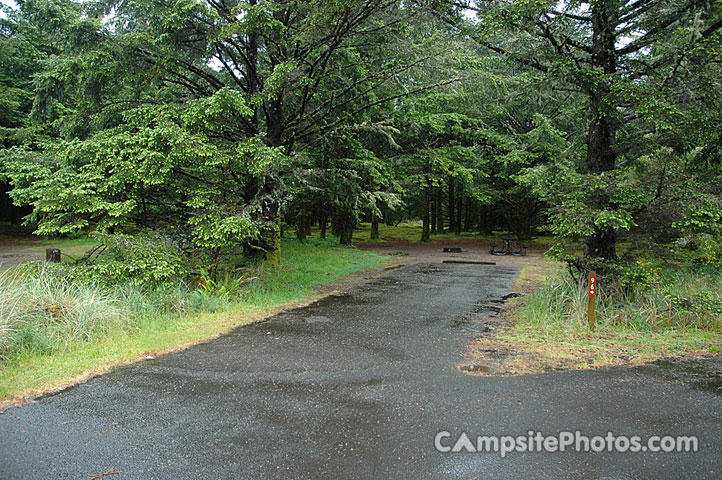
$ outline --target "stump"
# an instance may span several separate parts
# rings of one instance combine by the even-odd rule
[[[46,250],[46,260],[47,262],[56,263],[60,263],[61,261],[61,250],[56,248],[49,248],[47,249]]]

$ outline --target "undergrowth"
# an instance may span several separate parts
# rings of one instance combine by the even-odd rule
[[[237,326],[272,313],[277,308],[313,297],[315,288],[356,272],[385,263],[387,259],[378,255],[336,245],[333,240],[313,239],[303,243],[293,239],[283,239],[283,263],[273,266],[258,264],[202,281],[191,279],[160,284],[143,284],[138,282],[89,277],[83,272],[73,276],[72,265],[30,264],[0,272],[0,407],[12,397],[36,394],[56,387],[80,375],[135,360],[150,352],[168,351],[204,340]]]

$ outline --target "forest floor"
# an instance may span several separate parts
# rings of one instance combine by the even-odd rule
[[[65,257],[64,261],[70,260],[69,256],[76,257],[80,257],[97,243],[87,239],[67,240],[53,240],[28,237],[11,237],[0,234],[0,269],[13,267],[23,263],[45,259],[45,250],[48,248],[60,248]]]
[[[0,269],[7,269],[23,263],[41,260],[45,259],[45,249],[50,248],[60,248],[64,256],[63,261],[70,261],[74,258],[79,258],[87,251],[98,245],[98,242],[88,238],[68,239],[55,239],[36,236],[32,234],[32,229],[0,221]]]

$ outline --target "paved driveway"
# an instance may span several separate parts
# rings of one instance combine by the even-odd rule
[[[0,416],[0,478],[81,478],[115,469],[110,479],[396,478],[400,479],[445,478],[568,478],[601,479],[722,478],[722,392],[717,359],[691,370],[680,366],[653,366],[500,378],[472,377],[457,369],[465,346],[482,329],[488,306],[508,292],[517,273],[516,267],[442,264],[420,264],[401,268],[343,294],[235,331],[206,344],[121,369],[32,404],[8,410]],[[697,435],[700,443],[698,453],[511,453],[503,458],[495,453],[440,453],[434,447],[436,432],[449,431],[441,444],[450,445],[465,431],[475,443],[477,435],[528,435],[529,431],[553,434],[577,430],[584,435]]]

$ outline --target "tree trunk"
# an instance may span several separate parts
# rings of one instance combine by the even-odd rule
[[[261,228],[258,240],[259,247],[263,248],[265,261],[272,264],[278,264],[281,260],[281,247],[280,224],[280,219],[276,214],[275,219],[274,226],[265,226]]]
[[[372,213],[371,224],[371,228],[370,239],[372,240],[379,239],[379,221],[377,215],[374,213]]]
[[[465,211],[464,226],[463,231],[465,232],[470,232],[471,220],[472,202],[470,198],[467,198],[466,206]]]
[[[427,186],[424,190],[424,202],[423,206],[422,227],[422,232],[421,241],[426,242],[430,241],[430,196],[431,198],[430,190]]]
[[[342,224],[342,226],[339,238],[339,243],[342,245],[352,246],[353,233],[355,221],[352,215],[345,215]]]
[[[332,216],[331,225],[331,230],[333,235],[340,237],[343,229],[343,217],[340,213],[336,213]]]
[[[453,232],[455,228],[455,200],[456,202],[454,179],[450,177],[448,184],[448,208],[449,224],[448,231]]]
[[[614,169],[617,154],[614,149],[616,130],[613,108],[607,107],[607,98],[610,92],[610,86],[601,79],[594,89],[589,92],[592,118],[589,126],[587,142],[587,174],[598,174]],[[614,51],[614,38],[611,25],[607,2],[592,2],[593,53],[592,58],[593,66],[607,74],[613,74],[616,70],[616,61]],[[584,239],[584,257],[589,258],[602,258],[606,260],[616,260],[616,235],[614,229],[595,227],[595,231]],[[593,208],[609,208],[609,199],[605,193],[599,193],[592,198]]]
[[[267,178],[263,185],[263,194],[272,198],[264,203],[262,214],[265,219],[278,227],[274,228],[266,227],[261,228],[259,239],[260,246],[265,250],[265,259],[271,263],[279,263],[281,258],[280,227],[280,202],[275,199],[279,186],[277,181]],[[272,147],[280,147],[282,143],[282,136],[284,127],[283,104],[283,95],[280,91],[277,98],[269,101],[266,114],[267,128],[266,143]]]
[[[430,232],[433,234],[437,233],[437,214],[436,201],[438,197],[436,195],[431,199],[430,210],[431,215],[430,226]],[[429,195],[431,194],[426,194]]]
[[[247,72],[246,77],[248,85],[248,96],[252,99],[258,92],[259,87],[258,70],[258,39],[259,35],[257,31],[248,33],[248,41],[246,62]],[[258,129],[258,112],[259,106],[255,105],[252,108],[253,111],[251,121],[254,128]],[[257,5],[257,0],[249,0],[249,5],[253,7]],[[252,101],[248,104],[253,105]]]
[[[310,237],[311,231],[311,219],[303,215],[299,220],[296,226],[296,235],[299,241],[304,242],[309,235]]]
[[[319,210],[319,218],[320,238],[325,239],[326,235],[328,219],[327,205],[322,203]]]
[[[455,223],[455,232],[458,236],[461,234],[462,226],[463,201],[463,197],[460,193],[457,200],[457,207],[456,211],[457,217]]]
[[[488,205],[480,205],[479,218],[478,230],[480,234],[488,235],[492,233],[491,224],[489,216],[489,209]]]
[[[437,223],[436,228],[436,232],[443,233],[444,228],[443,215],[443,206],[442,204],[443,192],[441,187],[436,187],[435,192],[435,201],[436,219]]]
[[[387,208],[384,208],[383,213],[384,224],[387,226],[391,227],[396,225],[394,218],[392,214],[392,210]]]

